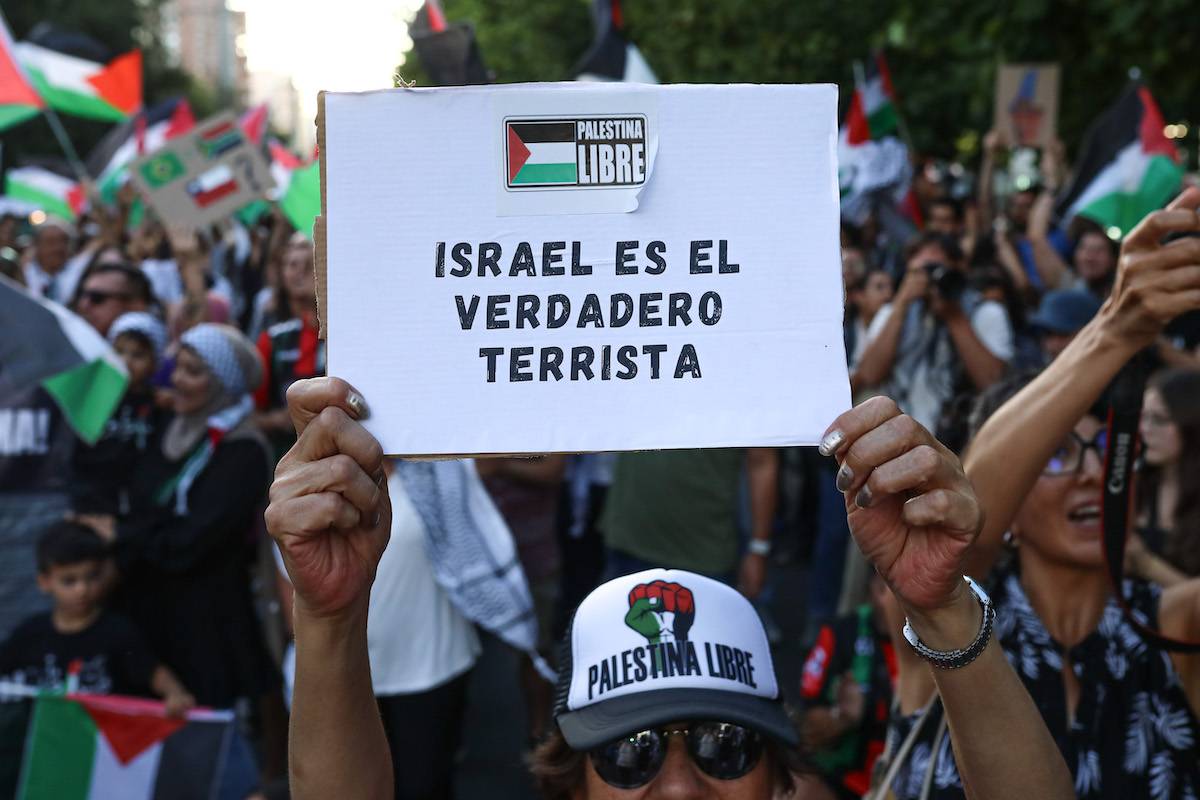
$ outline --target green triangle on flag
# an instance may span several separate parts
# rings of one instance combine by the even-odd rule
[[[321,214],[320,174],[319,161],[315,161],[309,165],[296,169],[292,174],[288,188],[279,202],[281,209],[295,228],[311,237],[315,217]]]

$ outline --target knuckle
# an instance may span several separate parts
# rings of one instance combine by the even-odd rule
[[[948,493],[944,490],[937,490],[929,494],[929,502],[930,510],[939,518],[944,518],[951,512],[951,501]]]
[[[326,406],[318,415],[315,420],[315,424],[324,429],[330,432],[337,430],[346,418],[345,414],[341,409],[334,406]]]
[[[277,538],[282,532],[282,522],[280,505],[273,501],[267,507],[264,513],[264,520],[268,533],[273,537]]]
[[[352,480],[357,469],[357,465],[350,456],[343,454],[339,454],[329,458],[328,462],[328,467],[330,475],[334,483],[344,485]]]
[[[941,456],[935,448],[927,444],[922,444],[915,448],[912,452],[917,469],[926,477],[936,472],[939,468],[941,464]]]

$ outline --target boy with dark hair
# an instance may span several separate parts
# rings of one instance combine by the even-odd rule
[[[109,554],[105,543],[90,528],[65,520],[49,526],[38,539],[36,550],[39,589],[52,598],[53,611],[27,618],[0,647],[0,675],[9,681],[37,688],[83,693],[157,696],[163,699],[169,716],[181,716],[196,703],[179,681],[151,652],[140,634],[127,619],[104,609],[101,604],[103,566]]]

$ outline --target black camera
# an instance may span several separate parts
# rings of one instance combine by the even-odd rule
[[[960,299],[967,285],[967,278],[965,273],[940,262],[934,262],[924,265],[929,277],[937,292],[944,300],[956,302]]]

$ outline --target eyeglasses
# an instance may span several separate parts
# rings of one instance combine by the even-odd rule
[[[655,778],[666,758],[669,736],[684,735],[689,756],[699,769],[709,776],[722,780],[735,780],[751,772],[761,759],[764,749],[763,738],[758,732],[736,724],[713,721],[692,722],[683,729],[651,729],[635,732],[590,751],[590,757],[595,771],[607,783],[616,788],[631,789],[643,786]]]
[[[115,292],[109,292],[98,290],[81,290],[79,298],[81,302],[85,300],[92,305],[101,305],[114,298],[124,300],[128,299],[129,295],[125,293]]]
[[[1052,456],[1043,471],[1043,475],[1050,476],[1060,476],[1076,474],[1080,471],[1087,451],[1094,450],[1102,464],[1105,460],[1107,452],[1107,430],[1101,428],[1092,440],[1085,440],[1074,432],[1070,433],[1068,437]]]

